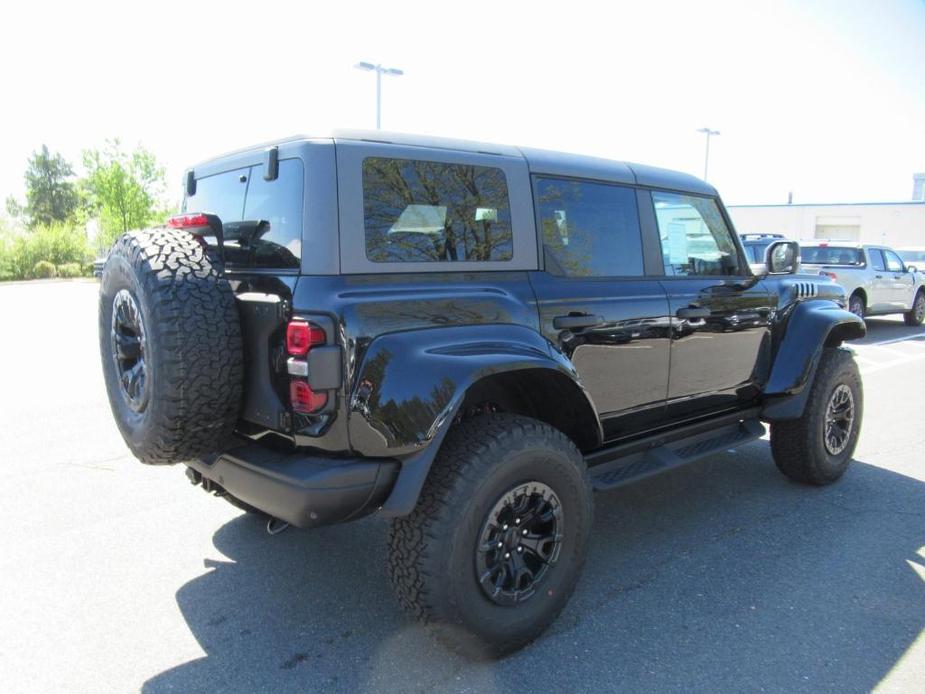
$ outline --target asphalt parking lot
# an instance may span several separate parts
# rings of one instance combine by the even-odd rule
[[[472,663],[451,655],[402,615],[389,590],[384,572],[386,524],[376,518],[342,526],[268,536],[262,524],[188,484],[181,468],[144,467],[130,457],[114,426],[104,394],[96,347],[96,284],[87,281],[0,285],[3,325],[0,358],[0,688],[4,691],[422,691],[871,691],[920,691],[925,678],[925,427],[921,416],[925,385],[925,330],[907,328],[897,319],[872,319],[868,336],[857,348],[866,394],[864,427],[854,466],[842,481],[824,490],[793,485],[777,472],[764,439],[623,490],[598,495],[591,555],[575,596],[548,634],[528,649],[499,663]]]

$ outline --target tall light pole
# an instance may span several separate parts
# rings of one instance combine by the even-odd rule
[[[697,130],[697,132],[705,133],[706,137],[706,145],[704,169],[704,180],[707,181],[710,147],[710,140],[711,136],[717,136],[721,134],[721,132],[705,127]]]
[[[358,69],[369,71],[375,71],[376,75],[376,129],[381,129],[381,79],[383,74],[398,76],[403,75],[403,71],[395,68],[385,68],[380,64],[374,64],[366,62],[358,62],[354,67]]]

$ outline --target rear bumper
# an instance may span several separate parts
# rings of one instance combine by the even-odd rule
[[[187,463],[189,467],[230,494],[268,514],[298,527],[311,527],[353,520],[376,510],[390,493],[398,474],[399,464],[398,460],[361,458],[346,459],[277,451],[255,442],[232,450]]]

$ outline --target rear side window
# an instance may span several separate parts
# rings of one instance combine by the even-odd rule
[[[885,271],[886,269],[882,252],[878,249],[869,249],[868,253],[873,269],[880,271]]]
[[[829,246],[810,246],[801,248],[801,262],[805,264],[812,264],[858,266],[863,265],[863,260],[860,249],[851,247]]]
[[[729,276],[741,274],[740,262],[733,236],[714,199],[666,192],[653,192],[652,196],[661,240],[664,264],[666,275],[683,276]]]
[[[441,262],[510,261],[514,255],[509,194],[503,170],[491,167],[376,157],[369,157],[362,161],[366,255],[371,262]]]
[[[536,197],[543,244],[546,271],[554,275],[574,277],[640,276],[644,274],[640,229],[635,190],[626,187],[566,179],[536,178]]]
[[[219,215],[224,228],[226,263],[233,267],[299,268],[301,255],[302,214],[304,175],[301,159],[280,159],[278,177],[270,182],[263,179],[263,165],[258,165],[198,179],[196,183],[196,194],[184,199],[184,211],[213,213]]]

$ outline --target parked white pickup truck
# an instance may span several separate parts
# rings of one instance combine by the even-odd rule
[[[860,317],[902,313],[907,326],[921,325],[925,316],[925,276],[912,268],[908,268],[896,252],[888,247],[853,242],[831,241],[802,241],[801,246],[802,267],[806,270],[818,270],[842,286],[849,300],[849,310]]]

